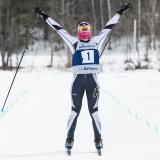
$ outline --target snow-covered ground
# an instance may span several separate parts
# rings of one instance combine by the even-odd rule
[[[101,94],[99,106],[101,120],[102,122],[102,132],[104,147],[103,152],[101,157],[98,157],[94,146],[93,137],[93,132],[91,124],[91,119],[88,112],[86,99],[84,96],[82,110],[78,120],[75,136],[75,141],[71,157],[66,156],[64,145],[67,131],[66,128],[67,122],[71,107],[70,94],[70,88],[72,81],[72,74],[70,71],[66,72],[62,71],[56,71],[49,69],[44,69],[33,69],[21,70],[18,74],[14,85],[8,100],[5,111],[0,113],[0,160],[62,160],[66,159],[79,160],[95,160],[99,159],[108,160],[159,160],[160,158],[160,103],[160,96],[159,92],[160,88],[160,73],[157,71],[151,70],[131,72],[116,72],[111,68],[99,75],[99,80],[101,88]],[[15,72],[0,71],[0,106],[2,106],[11,81]]]

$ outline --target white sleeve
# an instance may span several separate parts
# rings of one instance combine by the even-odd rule
[[[101,50],[102,45],[105,40],[108,36],[109,34],[117,23],[118,23],[121,16],[119,16],[121,15],[117,13],[113,18],[108,21],[102,30],[97,36],[93,37],[93,40],[97,43],[99,51],[100,50]]]
[[[46,21],[55,31],[56,29],[56,31],[63,39],[67,44],[69,48],[70,48],[72,53],[73,53],[75,49],[74,48],[74,44],[79,40],[75,37],[70,35],[66,30],[62,28],[59,24],[49,17],[46,19]]]

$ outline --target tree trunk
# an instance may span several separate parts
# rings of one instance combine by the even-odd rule
[[[107,0],[108,13],[108,19],[111,19],[111,4],[110,0]]]
[[[95,8],[95,4],[94,0],[91,0],[92,9],[93,17],[93,23],[94,25],[93,30],[95,35],[97,32],[97,28],[96,24],[97,26],[96,13]]]
[[[109,0],[107,0],[108,14],[108,20],[111,19],[111,1]],[[111,43],[111,39],[108,44],[108,49],[112,50],[110,49],[112,49]]]
[[[62,23],[61,21],[63,28],[64,26],[64,22],[65,10],[65,0],[62,0],[61,13],[62,11]]]
[[[6,52],[2,50],[1,51],[1,56],[2,64],[2,68],[5,69],[3,70],[8,69],[8,65],[9,59],[8,54],[6,54]]]
[[[147,62],[149,62],[149,49],[150,37],[147,37],[146,40],[146,52],[144,56],[144,60]]]
[[[104,25],[104,21],[103,10],[103,0],[100,0],[100,12],[101,22],[101,26],[103,29]]]
[[[141,68],[141,60],[139,50],[137,38],[137,21],[138,20],[134,19],[134,49],[137,53],[137,59],[136,57],[138,65],[138,66],[136,67]]]
[[[54,48],[52,43],[51,45],[51,50],[50,61],[50,65],[47,67],[53,67],[53,63],[54,53]]]
[[[66,68],[70,68],[71,66],[71,52],[69,48],[67,46],[67,57]]]
[[[156,45],[155,32],[155,18],[156,8],[157,0],[153,0],[152,3],[152,8],[151,21],[151,38],[152,48],[155,49],[156,49]]]
[[[138,38],[137,36],[138,40],[139,41],[140,41],[141,33],[141,0],[138,0]]]

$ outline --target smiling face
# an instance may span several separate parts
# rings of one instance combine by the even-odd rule
[[[91,39],[91,33],[92,35],[91,31],[91,27],[89,23],[85,22],[81,22],[78,26],[78,35],[79,39],[83,41],[87,41]]]

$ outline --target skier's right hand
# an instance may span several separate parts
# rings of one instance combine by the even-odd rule
[[[35,7],[34,10],[34,11],[36,14],[40,14],[42,11],[39,7]]]
[[[35,7],[34,10],[35,13],[39,15],[39,16],[45,20],[50,16],[46,15],[48,14],[46,13],[43,11],[41,11],[43,10],[38,7]]]

